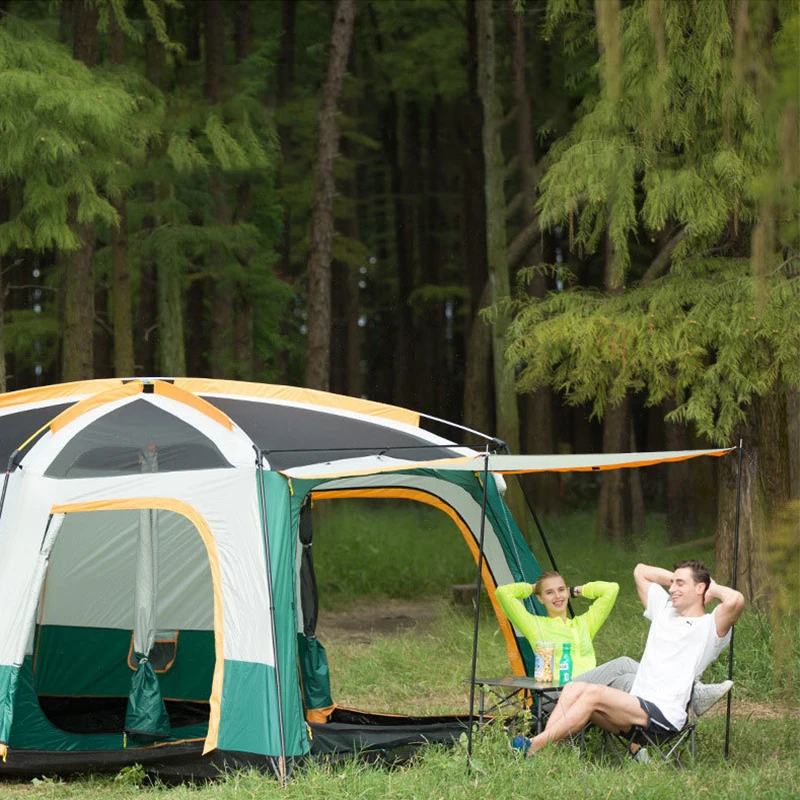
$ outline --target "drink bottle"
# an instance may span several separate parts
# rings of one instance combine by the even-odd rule
[[[559,663],[559,684],[564,685],[568,683],[572,680],[572,675],[573,665],[571,653],[571,643],[564,643],[562,646],[562,652],[561,659]]]

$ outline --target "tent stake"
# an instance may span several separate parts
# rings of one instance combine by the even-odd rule
[[[482,569],[484,557],[484,548],[486,508],[489,471],[488,473],[489,454],[487,449],[484,457],[483,488],[479,542],[479,555],[477,564],[476,595],[470,687],[470,701],[468,731],[468,749],[467,771],[469,774],[471,767],[472,743],[474,712],[475,683],[477,659],[480,606],[482,583]]]
[[[741,437],[738,444],[737,489],[734,534],[734,545],[732,575],[732,588],[737,589],[738,562],[740,515],[742,480],[743,441]],[[730,726],[731,718],[732,691],[727,695],[726,726],[724,752],[724,756],[727,761],[729,755]],[[729,650],[728,679],[733,680],[734,644],[735,624],[731,629],[731,636]]]
[[[269,597],[269,607],[272,643],[275,661],[275,675],[281,754],[279,765],[279,778],[282,785],[286,786],[286,753],[280,670],[280,662],[277,641],[277,633],[275,619],[275,611],[268,529],[266,511],[266,491],[264,483],[263,454],[258,448],[254,447],[257,455],[258,483],[263,540],[265,553],[266,575]]]

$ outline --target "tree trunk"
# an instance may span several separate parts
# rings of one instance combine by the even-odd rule
[[[332,291],[337,300],[333,308],[331,381],[333,391],[356,397],[361,396],[361,333],[359,325],[360,305],[359,290],[360,274],[358,265],[336,260],[334,266]],[[342,181],[342,194],[347,200],[346,212],[337,221],[342,236],[354,242],[359,241],[358,182],[354,173]],[[357,150],[352,140],[346,139],[342,142],[342,153],[350,163],[356,164]],[[349,119],[357,120],[359,111],[357,98],[351,97],[345,100],[345,111]],[[355,37],[351,42],[348,70],[356,77]]]
[[[395,199],[395,240],[397,260],[398,297],[396,310],[397,322],[397,337],[394,359],[396,403],[405,407],[416,407],[415,385],[414,326],[410,299],[414,286],[414,268],[418,227],[417,199],[419,195],[420,127],[419,104],[410,100],[404,107],[403,132],[403,150],[402,167],[393,164],[393,192]],[[402,139],[397,130],[393,133],[397,140]]]
[[[5,393],[7,389],[6,355],[5,346],[5,317],[6,295],[5,283],[3,279],[4,265],[4,258],[0,253],[0,393]],[[0,184],[0,226],[10,220],[10,203],[7,188]]]
[[[69,214],[70,224],[81,243],[77,249],[69,253],[62,252],[60,257],[64,295],[64,320],[62,362],[62,381],[70,381],[93,378],[94,352],[94,290],[93,261],[95,241],[95,226],[90,223],[77,223],[78,199],[74,196],[69,199]],[[97,28],[99,13],[94,3],[83,0],[73,5],[73,57],[91,67],[95,65],[97,56]]]
[[[294,74],[294,51],[296,0],[283,0],[282,13],[282,29],[280,59],[278,65],[278,83],[277,100],[279,108],[283,108],[290,100]],[[292,274],[291,259],[291,199],[284,194],[283,201],[284,210],[283,219],[283,232],[280,246],[280,271],[285,276]],[[291,130],[289,126],[283,125],[278,127],[278,134],[280,142],[282,159],[282,173],[292,161]]]
[[[111,231],[112,261],[112,304],[114,355],[113,360],[115,377],[134,376],[133,322],[130,286],[130,266],[128,248],[127,213],[127,197],[123,194],[113,203],[120,217],[119,226]]]
[[[261,366],[255,363],[252,293],[250,289],[251,271],[248,254],[242,254],[239,258],[242,269],[245,275],[244,279],[237,282],[234,293],[234,358],[236,366],[236,377],[243,380],[254,380]],[[238,65],[249,57],[251,49],[251,38],[252,18],[250,0],[237,0],[234,10],[234,60]],[[246,179],[241,181],[236,190],[236,206],[233,220],[236,225],[250,222],[252,202],[252,187],[250,181]]]
[[[158,323],[157,314],[158,303],[157,296],[157,285],[158,281],[156,258],[150,253],[143,253],[139,265],[139,282],[137,322],[134,350],[136,367],[136,374],[153,375],[157,374],[156,359],[158,337],[157,330]],[[162,88],[165,59],[164,46],[158,41],[152,21],[147,20],[145,32],[145,75],[148,81],[158,88]],[[156,187],[152,181],[142,185],[141,193],[144,203],[156,204]],[[151,212],[143,216],[141,226],[142,233],[146,235],[156,227],[156,220]],[[157,0],[158,13],[164,14],[164,0]],[[153,158],[152,152],[153,144],[148,158]]]
[[[420,281],[436,286],[444,283],[441,232],[446,228],[439,198],[444,186],[441,167],[440,122],[442,115],[442,98],[437,95],[432,105],[429,116],[425,187],[423,200],[425,212],[419,216],[426,223],[421,231],[422,247],[420,262],[423,266],[424,274]],[[425,365],[418,373],[419,393],[419,409],[428,413],[452,418],[451,409],[451,388],[453,381],[444,355],[450,338],[446,330],[445,303],[438,301],[426,302],[421,317],[421,328],[428,342],[422,354]]]
[[[641,482],[638,469],[604,471],[601,476],[597,517],[597,533],[602,538],[621,543],[635,535],[644,533],[645,527]],[[603,421],[603,453],[636,452],[631,415],[631,396],[629,392],[617,406],[607,409]],[[604,288],[610,293],[619,291],[615,260],[616,256],[611,238],[606,234]]]
[[[679,542],[693,539],[697,528],[697,513],[695,501],[696,486],[693,476],[693,463],[689,461],[682,461],[666,465],[666,537],[669,542]],[[667,450],[682,450],[691,449],[690,432],[684,424],[665,422],[665,444]],[[665,403],[664,412],[668,413],[677,406],[673,400]]]
[[[492,383],[491,333],[488,327],[478,316],[478,312],[490,304],[488,277],[486,228],[487,224],[486,199],[483,189],[485,169],[481,137],[483,110],[478,91],[478,56],[476,0],[467,0],[467,35],[468,53],[466,67],[468,91],[468,106],[457,127],[462,138],[461,159],[461,224],[460,228],[461,258],[464,265],[465,281],[470,291],[470,311],[465,332],[465,365],[463,399],[463,424],[480,431],[489,433],[493,428],[494,393]]]
[[[113,375],[119,377],[134,376],[133,321],[130,274],[130,263],[128,246],[127,193],[123,191],[112,202],[119,216],[119,225],[111,230],[111,256],[112,264],[111,309],[113,332]],[[124,64],[124,38],[115,14],[112,11],[110,26],[110,55],[112,63],[119,65]]]
[[[766,610],[771,601],[766,557],[770,535],[778,529],[791,497],[790,480],[789,430],[787,418],[787,391],[779,385],[753,401],[747,412],[747,421],[742,434],[743,443],[741,504],[740,515],[737,588],[757,607]],[[720,460],[718,522],[715,559],[715,579],[726,585],[732,585],[735,532],[738,457],[734,454]],[[795,521],[795,536],[800,532]]]
[[[355,0],[338,0],[334,18],[327,76],[323,88],[318,114],[318,139],[314,199],[312,213],[308,270],[308,297],[307,308],[308,350],[304,384],[309,388],[328,390],[330,379],[331,272],[331,254],[334,231],[333,214],[333,198],[335,191],[334,164],[339,144],[339,129],[336,114],[353,33],[355,13]]]
[[[95,285],[94,312],[94,352],[93,356],[94,360],[92,373],[94,377],[101,378],[114,377],[113,360],[113,344],[109,310],[110,286],[104,281],[97,281]]]
[[[468,89],[467,108],[457,127],[464,141],[461,150],[461,223],[460,234],[462,261],[465,268],[465,281],[470,290],[471,312],[468,319],[476,320],[477,311],[482,307],[482,294],[488,278],[486,228],[487,220],[485,195],[483,191],[485,171],[481,134],[483,123],[483,110],[478,91],[478,50],[475,0],[467,0],[467,24],[468,54],[466,67]]]
[[[523,228],[538,222],[536,208],[536,186],[535,173],[537,157],[535,145],[530,95],[528,91],[526,73],[527,50],[523,15],[516,12],[515,0],[509,0],[507,7],[513,40],[512,57],[513,79],[513,90],[517,113],[516,120],[516,137],[521,173]],[[524,442],[524,450],[529,453],[548,454],[554,453],[552,395],[549,387],[542,387],[535,392],[522,397]],[[555,511],[559,504],[560,486],[559,475],[551,473],[523,478],[528,494],[537,510],[546,513]],[[544,276],[536,274],[527,289],[532,296],[540,298],[546,294],[547,282]],[[528,263],[535,264],[545,260],[540,237],[539,242],[528,249]]]
[[[157,278],[157,311],[159,323],[158,332],[158,358],[159,373],[166,376],[183,376],[187,375],[183,320],[183,294],[180,267],[168,260],[163,259],[158,263]],[[165,191],[172,191],[171,182],[167,186],[161,188]]]
[[[70,224],[82,243],[76,251],[60,253],[64,307],[62,363],[62,381],[67,382],[93,378],[94,352],[94,282],[93,277],[94,225],[76,222],[78,202],[76,196],[69,199],[69,214]]]
[[[490,432],[493,427],[493,389],[491,371],[492,340],[490,328],[477,315],[470,329],[467,346],[465,373],[463,420],[466,426],[482,432]],[[478,305],[478,312],[489,305],[489,285],[487,280]]]
[[[501,114],[495,84],[494,32],[491,0],[479,0],[476,7],[477,18],[479,66],[478,85],[483,107],[483,148],[486,173],[485,188],[487,216],[487,251],[489,271],[490,301],[496,312],[492,329],[492,346],[497,434],[507,445],[512,453],[519,453],[519,421],[513,371],[505,364],[506,334],[509,322],[507,312],[499,306],[510,297],[510,290],[505,223],[506,210],[503,184],[505,170],[500,137]]]
[[[790,467],[790,496],[796,500],[800,499],[800,390],[790,388],[787,392],[787,412]]]
[[[225,378],[235,378],[234,335],[234,290],[227,267],[227,255],[222,247],[212,246],[209,253],[209,271],[212,276],[208,282],[207,289],[210,299],[210,341],[209,364],[212,377]],[[222,100],[222,92],[225,74],[225,29],[223,9],[221,0],[206,0],[204,5],[205,55],[206,68],[205,79],[205,90],[207,101],[218,106]],[[211,175],[211,192],[215,225],[222,228],[230,225],[232,217],[225,178],[220,170],[216,168]]]
[[[597,515],[597,530],[599,537],[621,544],[629,540],[635,535],[641,535],[645,529],[644,506],[638,468],[604,471],[601,475],[601,484]],[[631,422],[631,400],[626,396],[620,404],[606,411],[603,429],[603,453],[636,452],[636,445]]]

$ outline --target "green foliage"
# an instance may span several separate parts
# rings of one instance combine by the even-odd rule
[[[604,48],[594,74],[603,75],[609,58],[619,57],[618,87],[605,78],[584,100],[579,122],[550,152],[539,203],[542,223],[567,226],[573,248],[592,254],[608,239],[613,253],[608,294],[577,288],[539,300],[523,297],[519,302],[507,357],[518,369],[518,387],[526,392],[550,384],[574,404],[590,402],[597,417],[630,391],[645,392],[651,405],[673,397],[679,405],[670,418],[689,422],[717,442],[726,444],[752,398],[783,385],[800,385],[798,322],[800,318],[800,240],[797,210],[800,199],[800,170],[797,166],[797,104],[799,28],[797,6],[782,6],[774,23],[757,7],[744,19],[724,0],[704,2],[632,3],[625,6],[618,21],[605,19]],[[669,239],[674,249],[659,256],[673,265],[667,277],[635,284],[648,264],[635,250],[643,240],[664,249]],[[559,0],[549,5],[549,29],[557,33],[580,13],[576,4]],[[750,264],[741,256],[752,249]],[[610,53],[616,40],[619,54]]]
[[[36,313],[32,310],[22,309],[5,312],[4,341],[6,352],[14,356],[19,364],[39,363],[45,369],[51,367],[55,360],[58,352],[59,331],[55,317],[49,314]]]
[[[537,303],[526,302],[517,315],[512,330],[513,342],[508,351],[509,360],[525,362],[518,376],[518,387],[529,392],[543,385],[551,384],[576,404],[591,402],[595,416],[602,417],[607,408],[619,402],[628,390],[646,392],[649,405],[657,405],[670,396],[680,402],[669,418],[694,423],[698,430],[720,444],[727,444],[737,424],[744,420],[743,409],[753,397],[769,391],[779,380],[800,386],[800,281],[780,270],[763,284],[750,277],[742,260],[705,258],[685,260],[668,275],[652,284],[627,289],[611,297],[597,290],[575,288]]]
[[[141,151],[148,136],[134,119],[146,100],[133,95],[119,78],[74,61],[66,49],[39,33],[34,26],[8,16],[0,26],[0,136],[5,144],[0,150],[0,180],[17,189],[20,201],[10,221],[0,226],[0,254],[15,248],[42,250],[53,248],[67,250],[76,248],[79,243],[71,228],[68,199],[77,198],[77,222],[101,222],[117,224],[117,214],[102,193],[103,186],[109,183],[122,163],[121,159]]]

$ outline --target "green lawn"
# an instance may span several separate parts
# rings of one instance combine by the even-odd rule
[[[200,787],[142,787],[134,769],[114,778],[0,784],[1,798],[194,798],[198,800],[246,798],[450,798],[560,797],[569,798],[663,797],[668,793],[687,793],[728,798],[787,798],[796,796],[800,780],[800,717],[792,688],[800,684],[800,638],[797,618],[781,620],[775,632],[767,620],[749,608],[736,628],[735,697],[729,761],[722,756],[726,724],[722,705],[699,721],[697,765],[681,774],[670,767],[631,763],[621,767],[577,759],[570,747],[558,746],[525,761],[513,755],[499,725],[475,738],[472,770],[468,773],[465,747],[424,749],[410,765],[392,770],[367,766],[357,760],[334,767],[312,765],[283,790],[272,778],[255,773],[240,773]],[[442,512],[413,506],[407,511],[395,503],[378,513],[378,504],[343,503],[320,513],[314,549],[321,593],[321,637],[325,637],[326,613],[345,620],[349,615],[378,613],[400,599],[407,615],[416,607],[426,613],[397,632],[368,631],[362,636],[356,623],[348,636],[336,631],[326,638],[335,699],[345,704],[386,712],[433,713],[467,710],[473,613],[448,605],[449,586],[474,579],[474,568],[458,533]],[[544,521],[561,570],[572,583],[599,578],[618,580],[622,587],[618,603],[596,641],[599,660],[641,653],[647,630],[630,575],[639,560],[668,566],[676,559],[690,556],[713,560],[709,547],[689,552],[664,546],[658,517],[649,519],[650,534],[625,549],[595,543],[591,515],[577,513],[564,518]],[[501,674],[508,671],[505,646],[486,602],[479,641],[479,674]],[[777,635],[791,669],[775,676],[773,654]],[[722,680],[728,667],[720,660],[707,671],[706,680]]]

